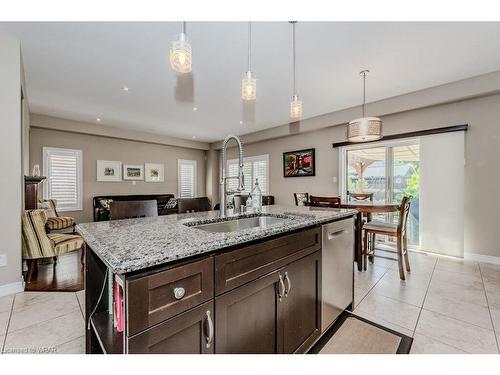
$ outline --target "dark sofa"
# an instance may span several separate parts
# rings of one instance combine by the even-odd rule
[[[126,201],[149,200],[157,200],[158,215],[176,214],[178,212],[177,203],[173,201],[170,206],[167,204],[171,198],[174,198],[174,194],[153,194],[151,195],[121,195],[99,196],[93,198],[93,216],[94,221],[105,221],[109,220],[109,203],[112,201]],[[172,203],[176,204],[171,207]]]

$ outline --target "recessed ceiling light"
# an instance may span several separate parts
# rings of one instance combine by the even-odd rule
[[[122,89],[122,91],[127,92],[129,92],[129,87],[127,86],[123,86]]]
[[[193,111],[197,112],[196,111],[199,109],[197,107],[193,107]]]
[[[196,136],[194,135],[193,134],[192,139],[196,139]]]
[[[98,123],[101,122],[101,118],[99,117],[97,117],[96,119],[96,123],[97,121]]]
[[[243,123],[243,121],[239,121],[240,125],[244,124]]]

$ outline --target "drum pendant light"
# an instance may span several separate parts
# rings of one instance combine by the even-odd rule
[[[382,122],[380,118],[374,117],[365,117],[366,82],[366,77],[370,70],[364,70],[359,73],[363,78],[363,95],[362,118],[360,118],[350,121],[347,128],[347,138],[349,142],[365,142],[378,140],[382,138]]]

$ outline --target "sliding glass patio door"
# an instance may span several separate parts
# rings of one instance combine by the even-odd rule
[[[342,198],[347,199],[349,193],[373,193],[373,202],[379,204],[400,203],[403,196],[408,196],[412,197],[411,209],[408,228],[409,232],[408,241],[411,246],[418,247],[420,243],[419,234],[419,204],[420,188],[419,184],[420,168],[420,149],[418,140],[383,143],[345,147],[340,150],[341,168],[342,173],[341,186]],[[397,222],[398,218],[397,213],[383,214],[373,214],[373,219],[388,222]],[[380,238],[385,241],[393,241],[389,238],[386,239]]]

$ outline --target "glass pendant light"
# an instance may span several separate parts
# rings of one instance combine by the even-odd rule
[[[374,117],[365,117],[365,108],[366,86],[366,77],[370,70],[364,70],[359,73],[363,78],[363,95],[362,118],[355,119],[349,122],[347,130],[347,137],[348,141],[353,142],[365,142],[378,140],[382,138],[382,122],[380,118]]]
[[[170,63],[172,68],[179,73],[188,73],[192,71],[192,51],[190,42],[185,32],[186,26],[186,22],[182,22],[182,32],[178,35],[176,40],[172,41],[170,49]]]
[[[303,110],[302,106],[302,102],[299,98],[296,88],[296,59],[295,36],[295,25],[298,21],[289,21],[292,23],[293,31],[293,95],[291,99],[290,106],[290,117],[293,119],[299,119],[302,115]]]
[[[256,100],[256,90],[257,88],[256,83],[256,79],[255,75],[251,72],[251,22],[248,22],[248,69],[244,76],[242,80],[242,84],[241,95],[242,100],[249,101]]]

